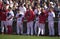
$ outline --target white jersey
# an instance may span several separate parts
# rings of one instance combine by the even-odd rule
[[[7,19],[11,20],[13,20],[14,15],[13,11],[10,11],[9,14],[11,15],[7,16]],[[9,18],[10,18],[11,19],[9,19]]]
[[[36,9],[35,8],[34,12],[36,15],[38,13],[40,16],[41,11],[37,12],[39,11]]]
[[[22,13],[22,15],[24,15],[26,11],[26,9],[23,5],[23,7],[20,6],[19,8]]]
[[[37,14],[37,9],[36,10],[35,8],[34,13]]]
[[[36,9],[34,10],[35,16],[36,14],[40,15],[41,11],[37,12],[39,11]],[[40,16],[36,17],[36,21],[39,21],[39,17]]]
[[[48,15],[48,21],[53,21],[55,17],[55,13],[53,12],[49,12]]]
[[[23,16],[23,15],[20,17],[19,18],[20,13],[18,13],[16,14],[17,22],[22,22]]]

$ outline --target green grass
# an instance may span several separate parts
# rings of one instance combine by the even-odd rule
[[[56,36],[55,37],[43,36],[32,36],[20,35],[1,35],[0,33],[0,39],[60,39],[60,37]]]

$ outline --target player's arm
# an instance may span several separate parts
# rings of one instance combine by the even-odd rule
[[[19,16],[17,13],[16,18],[16,19],[20,17]]]
[[[7,20],[9,20],[15,16],[11,16],[7,18],[9,19]]]
[[[9,20],[13,18],[14,16],[14,14],[12,12],[11,15],[10,15],[6,18]]]
[[[53,18],[55,18],[55,13],[53,11]]]

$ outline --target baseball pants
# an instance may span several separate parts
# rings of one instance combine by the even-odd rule
[[[5,33],[4,32],[4,27],[5,25],[6,32],[7,34],[7,21],[1,21],[1,32]]]
[[[39,25],[39,21],[36,21],[35,24],[34,31],[35,29],[35,34],[37,34],[37,29]]]
[[[33,35],[33,21],[29,21],[31,22],[27,22],[27,33],[29,36],[30,33],[30,29],[31,31],[31,35]]]
[[[13,20],[8,20],[7,22],[8,34],[12,34],[12,28]]]
[[[17,22],[17,34],[21,34],[19,33],[23,34],[23,24],[21,22]]]
[[[45,33],[45,24],[41,23],[39,25],[38,32],[38,36],[41,32],[41,35],[44,35]]]
[[[49,31],[49,35],[54,35],[54,21],[48,21],[48,25]]]

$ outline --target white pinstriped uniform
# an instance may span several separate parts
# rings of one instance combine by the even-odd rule
[[[49,12],[48,15],[48,25],[49,31],[49,35],[54,35],[54,23],[55,13],[53,12]]]

